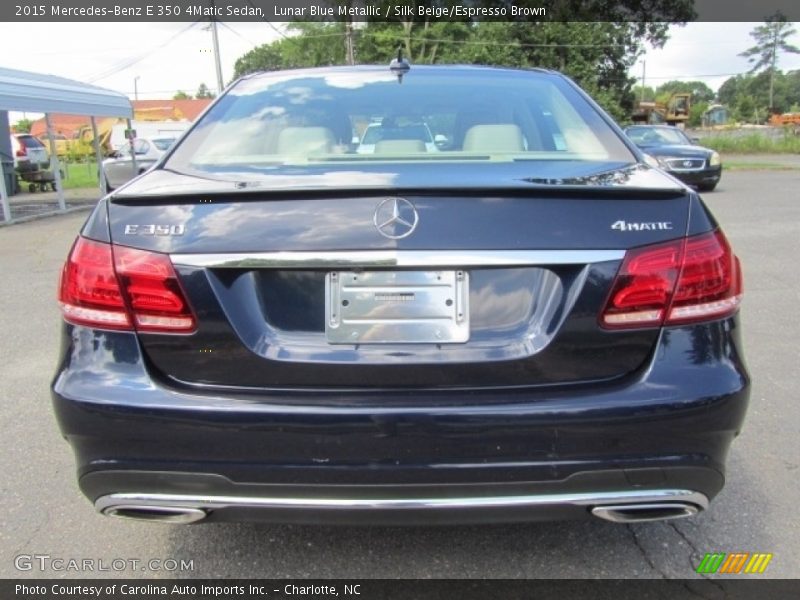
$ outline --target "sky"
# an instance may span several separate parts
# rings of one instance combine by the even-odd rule
[[[670,38],[662,49],[649,48],[645,56],[645,85],[655,87],[671,79],[704,81],[714,92],[731,76],[747,72],[750,66],[746,58],[738,57],[739,53],[753,46],[755,41],[749,34],[759,23],[737,22],[704,22],[670,27]],[[800,68],[800,54],[781,54],[778,66],[783,72]],[[800,24],[794,23],[798,32],[788,41],[800,47]],[[642,76],[641,60],[631,71],[631,75],[638,78]]]
[[[0,23],[0,66],[58,75],[94,84],[128,94],[133,100],[136,87],[140,99],[170,99],[179,89],[193,95],[202,81],[213,91],[217,88],[210,32],[205,24],[175,23],[30,23],[21,24]],[[729,77],[749,70],[747,60],[736,55],[753,44],[749,33],[758,23],[705,22],[671,27],[669,40],[663,49],[648,48],[646,55],[645,84],[654,87],[671,79],[702,80],[715,90]],[[276,28],[284,26],[261,21],[250,23],[221,23],[219,27],[220,50],[224,82],[228,82],[233,76],[235,59],[254,47],[279,38]],[[784,54],[778,66],[783,70],[800,69],[800,55]],[[641,60],[631,71],[631,75],[641,78]],[[800,34],[796,34],[791,42],[800,47]],[[11,121],[21,118],[22,114],[10,114]]]

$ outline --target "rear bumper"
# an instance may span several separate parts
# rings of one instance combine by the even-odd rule
[[[633,490],[614,492],[521,493],[511,494],[499,490],[500,495],[475,494],[475,490],[464,490],[465,494],[436,495],[431,494],[407,497],[403,494],[388,497],[352,496],[340,496],[341,491],[323,497],[313,495],[293,496],[270,494],[268,490],[256,496],[251,489],[244,495],[136,493],[118,493],[101,496],[95,503],[96,510],[108,516],[183,524],[207,520],[257,520],[268,515],[270,519],[303,523],[372,524],[445,524],[471,522],[503,522],[543,520],[558,518],[585,518],[591,515],[614,522],[646,521],[691,516],[708,507],[708,498],[703,494],[686,490],[668,488],[653,490]]]
[[[54,406],[61,430],[75,451],[81,489],[100,510],[129,505],[159,505],[200,509],[209,520],[272,520],[306,522],[423,522],[512,521],[590,516],[592,507],[669,498],[702,510],[724,483],[724,464],[729,445],[741,428],[748,402],[749,380],[739,352],[737,321],[733,318],[707,324],[665,330],[650,361],[638,372],[618,381],[553,389],[374,391],[329,391],[236,393],[169,386],[150,375],[135,336],[65,325],[63,358],[53,385]]]

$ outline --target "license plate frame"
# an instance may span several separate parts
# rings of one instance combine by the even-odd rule
[[[464,270],[400,270],[382,271],[334,271],[326,274],[325,331],[327,342],[331,344],[447,344],[468,342],[470,333],[469,316],[469,273]]]

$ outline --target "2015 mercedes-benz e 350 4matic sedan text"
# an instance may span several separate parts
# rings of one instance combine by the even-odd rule
[[[595,517],[624,522],[682,517],[702,511],[723,486],[725,454],[742,426],[749,393],[737,312],[742,292],[741,269],[728,241],[696,192],[644,162],[644,156],[599,107],[568,79],[554,72],[462,67],[419,67],[397,62],[387,66],[288,71],[247,76],[228,88],[153,168],[103,199],[86,222],[66,261],[58,293],[64,318],[61,358],[53,384],[54,413],[76,456],[80,488],[103,514],[167,522],[259,519],[302,522],[439,523]],[[356,151],[365,128],[380,122],[381,136],[370,154]],[[417,134],[425,128],[437,139],[435,152]]]

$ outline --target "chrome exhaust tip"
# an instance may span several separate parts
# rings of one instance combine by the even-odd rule
[[[591,513],[596,517],[616,523],[625,523],[667,520],[692,516],[698,513],[701,509],[697,505],[675,502],[657,503],[626,504],[599,506],[592,508]]]
[[[206,518],[207,513],[203,510],[185,507],[121,504],[106,507],[102,510],[102,514],[117,518],[173,524],[185,524],[197,522]]]

